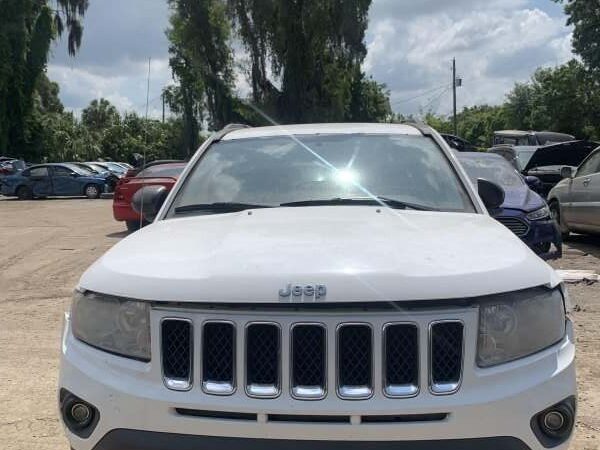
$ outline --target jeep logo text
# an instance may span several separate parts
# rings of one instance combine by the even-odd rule
[[[326,298],[326,286],[318,284],[316,285],[294,285],[290,283],[286,287],[279,290],[279,298],[283,301],[299,302],[322,301]]]

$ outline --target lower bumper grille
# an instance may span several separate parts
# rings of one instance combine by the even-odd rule
[[[163,319],[161,323],[162,368],[166,386],[174,390],[189,390],[195,381],[192,372],[194,356],[200,361],[200,384],[204,393],[211,395],[233,395],[241,378],[246,395],[256,398],[275,398],[281,394],[283,376],[289,379],[290,396],[297,400],[318,400],[328,397],[328,380],[335,380],[336,384],[332,389],[340,399],[353,400],[369,399],[375,392],[375,363],[377,354],[381,355],[381,375],[383,394],[390,398],[406,398],[418,395],[421,389],[420,370],[428,370],[430,392],[439,395],[454,394],[460,387],[463,366],[464,326],[461,320],[418,323],[347,323],[328,320],[323,323],[256,322],[243,318],[228,321],[210,320],[203,319],[200,329],[198,351],[194,352],[194,330],[191,319]],[[427,349],[420,347],[420,330],[427,331],[429,345]],[[427,353],[429,361],[426,365],[421,360],[422,351]],[[289,355],[289,364],[283,360],[282,354]],[[336,361],[335,367],[328,366],[328,361]],[[335,346],[328,348],[328,341],[335,342]],[[244,364],[241,368],[235,364],[239,361]],[[238,348],[243,349],[243,355],[239,354]],[[289,347],[289,354],[282,346]]]

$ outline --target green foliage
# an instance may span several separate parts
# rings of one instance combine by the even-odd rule
[[[53,95],[48,90],[44,92],[38,91],[51,87],[43,80],[51,42],[68,29],[69,52],[74,55],[81,44],[82,30],[81,20],[88,6],[88,0],[0,0],[0,154],[16,154],[32,160],[38,156],[40,129],[40,108],[61,109],[56,102],[52,105],[43,102]]]
[[[106,99],[101,99],[99,100],[93,100],[88,107],[83,110],[81,119],[83,125],[93,132],[101,132],[111,127],[120,121],[120,117],[116,108]]]
[[[574,27],[573,38],[573,47],[576,53],[580,55],[588,67],[593,70],[600,70],[600,6],[597,0],[554,0],[555,2],[565,4],[564,10],[568,17],[567,25]]]

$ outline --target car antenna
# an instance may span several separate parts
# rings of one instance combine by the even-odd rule
[[[148,126],[149,104],[149,96],[151,77],[151,57],[149,57],[148,62],[147,89],[146,97],[145,116],[145,124],[144,128],[145,134],[143,159],[142,172],[147,163],[146,158],[147,158],[148,136]],[[142,191],[141,198],[140,219],[139,226],[140,230],[143,226],[144,219],[143,215],[144,207],[144,196]],[[141,190],[145,189],[145,181],[143,176]]]

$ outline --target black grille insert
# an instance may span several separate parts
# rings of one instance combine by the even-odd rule
[[[432,389],[437,393],[448,393],[453,392],[457,389],[461,379],[462,371],[463,347],[463,324],[460,322],[442,322],[431,325],[431,373]]]
[[[509,217],[500,217],[496,219],[508,228],[516,235],[520,237],[524,236],[529,232],[529,227],[526,223],[521,220],[517,218]]]
[[[359,324],[357,325],[342,325],[338,331],[338,355],[339,385],[338,387],[340,396],[352,398],[363,397],[369,397],[372,393],[372,361],[373,357],[372,348],[372,331],[370,326]]]
[[[280,382],[280,358],[281,340],[280,331],[277,325],[273,324],[252,324],[247,327],[246,346],[247,369],[246,378],[248,393],[255,396],[270,397],[276,396],[279,392]]]
[[[292,330],[292,335],[291,339],[292,345],[292,388],[295,396],[302,397],[321,397],[325,394],[326,372],[326,333],[324,327],[320,325],[297,325]]]
[[[192,326],[190,321],[181,319],[166,319],[162,321],[161,338],[162,358],[163,374],[168,387],[172,389],[179,389],[184,390],[189,388],[191,384],[192,358]]]
[[[234,385],[235,362],[235,328],[233,324],[220,322],[209,322],[204,325],[203,332],[203,343],[202,362],[203,384],[204,389],[212,393],[232,393]]]
[[[384,339],[385,345],[384,349],[385,379],[385,384],[386,394],[392,396],[407,396],[416,395],[418,388],[419,361],[418,338],[418,329],[416,325],[412,324],[394,324],[386,326],[384,333]]]

